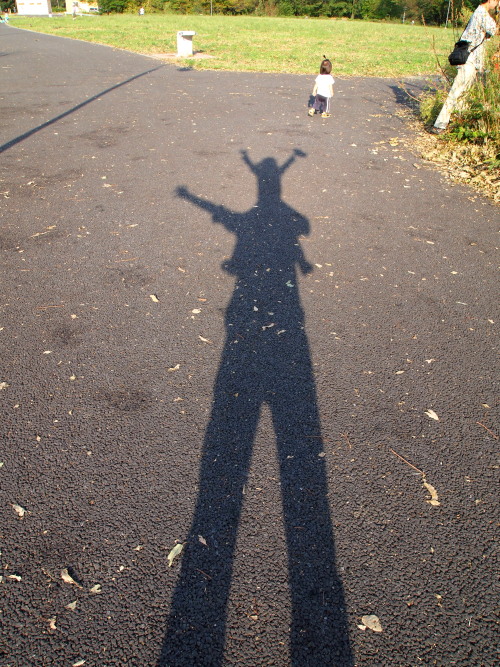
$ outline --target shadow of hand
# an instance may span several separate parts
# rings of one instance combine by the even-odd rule
[[[176,196],[183,198],[188,198],[189,196],[189,192],[187,188],[183,186],[180,186],[176,188],[175,192]]]

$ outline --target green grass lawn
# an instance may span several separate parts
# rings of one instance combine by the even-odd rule
[[[334,74],[342,76],[364,76],[397,77],[436,73],[438,69],[434,49],[443,63],[456,39],[451,29],[431,28],[413,25],[325,19],[244,17],[151,14],[141,17],[125,13],[124,15],[68,17],[12,17],[11,26],[104,44],[144,54],[176,53],[176,33],[180,30],[195,30],[194,49],[214,57],[209,59],[189,60],[189,64],[198,69],[301,73],[316,73],[323,53],[332,60]]]

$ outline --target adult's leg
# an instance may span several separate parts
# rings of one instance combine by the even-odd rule
[[[457,67],[457,74],[450,90],[447,98],[433,126],[438,129],[445,129],[449,122],[452,113],[459,102],[459,98],[467,92],[473,84],[476,78],[477,71],[474,65],[470,63],[466,63]]]

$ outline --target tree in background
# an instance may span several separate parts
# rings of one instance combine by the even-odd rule
[[[258,3],[255,12],[256,15],[261,16],[277,16],[279,11],[278,6],[277,0],[258,0]]]
[[[127,5],[127,0],[99,0],[99,8],[101,13],[122,13],[126,9]]]
[[[125,11],[136,12],[142,4],[148,13],[155,12],[171,11],[182,14],[208,14],[212,10],[214,14],[233,15],[284,16],[333,17],[357,19],[400,21],[416,21],[422,23],[443,25],[448,17],[450,23],[461,26],[467,21],[475,7],[475,0],[211,0],[146,0],[100,0],[99,6],[102,13],[121,12]],[[16,0],[0,0],[0,5],[4,6],[9,3],[14,3]]]
[[[9,11],[10,12],[14,12],[16,9],[16,5],[15,0],[0,0],[0,8],[1,12]]]
[[[327,16],[338,17],[347,17],[351,16],[352,10],[353,2],[348,0],[329,0],[325,4],[327,11]]]

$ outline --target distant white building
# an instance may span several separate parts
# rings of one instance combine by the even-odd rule
[[[89,2],[77,0],[78,9],[77,7],[78,13],[90,13],[98,11],[98,6],[97,2],[93,2],[92,0]],[[66,8],[66,14],[73,14],[73,7],[75,0],[65,0]]]
[[[17,10],[18,15],[32,15],[30,16],[41,15],[46,16],[52,14],[51,0],[16,0]]]

